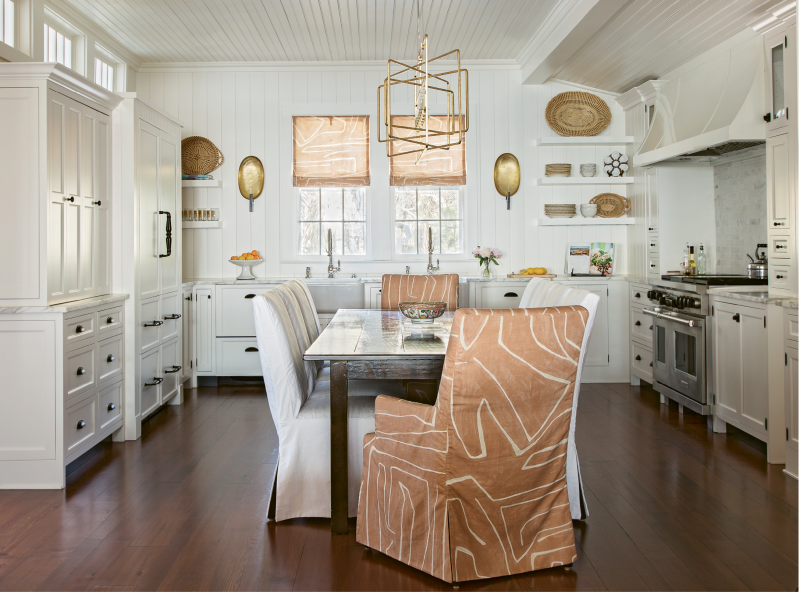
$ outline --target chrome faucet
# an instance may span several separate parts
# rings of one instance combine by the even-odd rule
[[[327,247],[326,251],[329,258],[328,273],[328,278],[334,278],[336,272],[341,271],[340,264],[340,260],[337,260],[337,265],[338,266],[334,267],[332,262],[333,262],[332,256],[333,252],[332,233],[331,229],[328,229],[328,236]]]
[[[310,267],[306,267],[305,272],[305,278],[311,278],[311,269]]]
[[[433,252],[432,233],[432,229],[433,228],[429,227],[428,238],[428,249],[429,261],[427,267],[427,273],[432,274],[439,270],[439,259],[438,259],[435,267],[433,266],[432,259]]]

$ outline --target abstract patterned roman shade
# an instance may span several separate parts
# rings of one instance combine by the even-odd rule
[[[394,156],[390,159],[390,186],[451,186],[466,185],[465,139],[458,145],[452,146],[447,150],[433,150],[426,152],[418,164],[416,163],[419,153],[413,153]],[[429,129],[445,131],[446,116],[429,116]],[[393,142],[392,153],[400,153],[414,149],[418,145],[405,142]],[[413,127],[414,120],[413,116],[392,116],[392,124]],[[419,131],[398,128],[394,128],[394,134],[405,137],[419,135]],[[433,144],[444,144],[457,141],[458,137],[455,133],[448,142],[447,135],[432,139]]]
[[[294,116],[293,121],[293,187],[349,187],[370,186],[369,138],[369,116]]]

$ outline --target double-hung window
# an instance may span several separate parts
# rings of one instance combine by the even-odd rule
[[[345,256],[365,256],[367,252],[367,189],[370,183],[369,154],[369,116],[295,116],[293,120],[293,182],[297,198],[297,235],[296,252],[301,258],[326,255],[329,230],[334,254]]]
[[[465,141],[446,150],[429,150],[420,157],[419,153],[401,154],[420,146],[411,143],[398,141],[393,143],[392,153],[397,155],[390,158],[390,183],[393,187],[394,209],[394,253],[399,256],[416,255],[428,253],[430,236],[434,253],[457,255],[464,253],[464,211],[461,187],[466,184]],[[405,137],[419,132],[413,131],[413,116],[394,116],[391,123],[402,127],[395,128],[395,133]],[[429,129],[444,130],[447,118],[439,116],[429,116]],[[444,136],[438,137],[436,143],[452,142],[457,138],[454,134],[449,140]]]
[[[16,41],[17,21],[18,17],[14,0],[0,0],[0,41],[12,47],[16,47]]]

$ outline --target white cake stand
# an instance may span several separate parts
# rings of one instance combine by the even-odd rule
[[[255,260],[229,260],[229,262],[242,268],[240,275],[235,279],[240,280],[252,280],[256,279],[251,272],[251,268],[255,265],[263,263],[263,259],[259,259]]]

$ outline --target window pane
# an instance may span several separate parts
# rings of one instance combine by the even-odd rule
[[[4,19],[3,10],[0,10],[0,41],[1,41],[5,42],[5,38],[4,34],[5,28],[4,23]],[[45,37],[45,43],[46,41],[46,35]]]
[[[342,207],[342,188],[332,189],[323,188],[321,191],[322,203],[322,209],[321,211],[323,220],[342,220],[343,216]],[[339,237],[341,240],[341,233]]]
[[[417,222],[396,222],[395,243],[395,251],[402,254],[417,254],[416,241]]]
[[[71,68],[71,40],[66,38],[65,37],[64,50],[64,64],[66,67]]]
[[[439,193],[438,189],[418,189],[418,209],[419,219],[439,219],[440,215],[439,206]]]
[[[425,222],[419,221],[418,253],[428,253],[429,249],[429,228],[431,229],[431,233],[434,253],[440,253],[440,222]]]
[[[97,57],[95,60],[95,83],[99,85],[101,85],[102,81],[101,63],[99,59]]]
[[[300,223],[300,255],[317,255],[321,254],[320,250],[319,233],[319,223]]]
[[[459,209],[459,192],[455,189],[441,189],[441,215],[442,219],[460,219],[461,217]]]
[[[452,254],[460,252],[460,222],[443,222],[441,224],[441,252],[445,254]]]
[[[319,190],[315,189],[300,189],[300,219],[309,221],[314,220],[320,220]]]
[[[396,211],[395,218],[398,220],[403,220],[416,219],[416,190],[413,188],[397,188],[395,191],[395,197]]]
[[[54,29],[47,27],[48,36],[47,34],[48,42],[48,62],[57,62],[57,44],[56,33]]]
[[[355,220],[362,221],[366,219],[365,212],[365,190],[361,188],[344,188],[344,220]]]
[[[64,38],[62,34],[56,32],[56,61],[63,65],[64,63]]]
[[[108,83],[107,88],[108,90],[113,92],[114,90],[114,71],[113,67],[109,66],[108,67]]]
[[[15,4],[10,0],[5,0],[4,32],[4,42],[10,46],[15,47]]]
[[[344,225],[344,255],[365,255],[365,222],[346,222]]]
[[[108,88],[108,68],[107,64],[103,63],[102,66],[102,82],[101,84],[104,88]]]
[[[340,222],[322,222],[322,254],[327,254],[328,236],[328,230],[332,230],[333,254],[336,255],[342,255],[343,231],[343,224]]]

